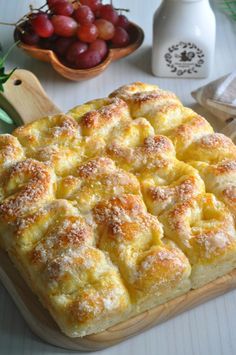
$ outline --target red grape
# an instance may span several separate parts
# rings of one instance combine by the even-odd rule
[[[82,25],[85,25],[93,22],[95,18],[94,14],[90,8],[91,7],[89,7],[85,5],[80,5],[76,11],[75,10],[74,16],[77,21]]]
[[[100,18],[100,8],[98,8],[98,9],[94,11],[95,18]]]
[[[44,38],[40,39],[39,46],[44,49],[52,49],[53,51],[54,47],[54,43],[57,38],[57,37],[58,36],[54,35],[48,38]]]
[[[57,0],[55,4],[50,6],[51,9],[54,14],[59,15],[67,16],[71,16],[74,10],[73,5],[67,0]]]
[[[93,24],[89,24],[85,25],[79,26],[77,33],[78,38],[82,41],[85,42],[91,43],[92,42],[96,39],[98,35],[98,31],[97,27]]]
[[[92,11],[94,11],[98,10],[101,6],[102,5],[100,0],[80,0],[80,2],[82,5],[86,5],[90,7]]]
[[[112,22],[110,23],[116,24],[118,21],[118,14],[116,10],[114,9],[112,5],[106,4],[108,5],[102,5],[99,11],[100,11],[100,17],[106,20]]]
[[[67,16],[59,15],[54,15],[51,20],[53,24],[55,33],[63,37],[70,37],[74,35],[76,33],[78,26],[77,22],[72,18]]]
[[[115,32],[115,28],[113,24],[110,22],[104,19],[96,19],[94,23],[96,26],[98,30],[98,37],[101,39],[105,40],[109,40],[113,38]]]
[[[68,49],[66,55],[66,60],[71,64],[76,64],[77,58],[78,60],[79,55],[86,51],[88,49],[88,45],[85,43],[79,41],[75,41]]]
[[[74,38],[68,38],[60,37],[54,42],[53,49],[59,56],[63,56],[66,52],[70,45],[74,42]]]
[[[108,49],[107,45],[105,41],[100,39],[96,39],[95,41],[90,44],[89,49],[97,51],[100,55],[102,60],[105,57],[108,51]]]
[[[55,5],[55,3],[59,1],[60,0],[47,0],[48,7],[50,8]]]
[[[112,43],[116,46],[121,47],[125,46],[129,43],[130,37],[129,39],[129,35],[126,30],[121,27],[116,27],[114,37],[112,39]]]
[[[127,17],[123,15],[119,15],[118,17],[118,21],[116,25],[119,27],[121,27],[125,29],[127,29],[129,27],[130,23]]]
[[[97,65],[101,62],[102,59],[98,51],[92,49],[88,49],[88,50],[78,56],[76,63],[76,67],[82,69],[86,69],[91,68]]]
[[[30,20],[32,25],[32,27],[37,34],[41,37],[43,38],[47,38],[51,36],[53,34],[54,30],[53,24],[52,23],[49,19],[47,15],[48,14],[41,13],[32,15]]]
[[[39,41],[39,36],[33,31],[34,30],[29,28],[29,29],[24,30],[24,31],[20,36],[21,41],[29,45],[34,45],[38,43]]]

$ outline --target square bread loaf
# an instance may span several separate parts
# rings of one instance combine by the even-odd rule
[[[160,89],[156,86],[138,82],[119,88],[107,98],[95,100],[74,108],[67,113],[43,118],[16,129],[13,133],[0,136],[0,244],[7,252],[20,273],[65,334],[71,337],[80,337],[102,331],[111,326],[205,284],[230,271],[236,267],[236,234],[235,227],[236,205],[236,147],[228,137],[215,132],[207,121],[189,108],[185,108],[174,94]]]

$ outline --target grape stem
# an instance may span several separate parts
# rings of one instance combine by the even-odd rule
[[[123,12],[121,11],[130,12],[130,10],[129,9],[121,8],[115,8],[115,10],[119,11]]]
[[[48,4],[46,3],[40,7],[36,9],[34,9],[32,5],[29,5],[30,12],[29,13],[25,15],[16,22],[15,23],[11,23],[0,21],[0,25],[13,26],[18,27],[19,29],[19,25],[23,22],[28,19],[31,14],[36,11],[37,12],[38,12]]]
[[[36,9],[33,8],[33,5],[30,4],[29,7],[31,12],[33,12],[35,10],[39,11],[40,10],[44,8],[46,5],[47,7],[47,3],[44,4],[38,8]]]
[[[17,23],[12,23],[2,22],[1,20],[0,25],[14,26],[16,26]]]

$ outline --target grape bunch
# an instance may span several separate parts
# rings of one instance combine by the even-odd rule
[[[53,50],[64,64],[72,68],[79,69],[86,69],[96,66],[104,60],[110,47],[125,47],[130,43],[131,33],[131,28],[130,23],[126,16],[116,10],[112,4],[102,4],[101,0],[77,0],[73,1],[65,0],[47,0],[46,4],[36,11],[33,11],[25,17],[19,28],[19,34],[21,42],[31,45],[36,45],[41,48]]]

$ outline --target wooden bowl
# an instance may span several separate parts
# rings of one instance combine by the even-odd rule
[[[56,53],[51,50],[39,48],[38,46],[33,46],[25,44],[20,42],[18,46],[24,50],[27,54],[34,58],[38,59],[42,61],[51,63],[52,67],[61,75],[66,78],[75,81],[80,81],[84,80],[89,79],[98,75],[104,71],[109,65],[113,61],[117,60],[130,54],[140,47],[143,42],[144,38],[144,32],[137,24],[131,23],[130,31],[131,35],[131,41],[129,45],[125,47],[119,48],[110,48],[106,57],[100,64],[92,68],[88,69],[74,69],[67,66],[59,59]],[[17,29],[14,34],[15,41],[19,40],[19,35]]]

